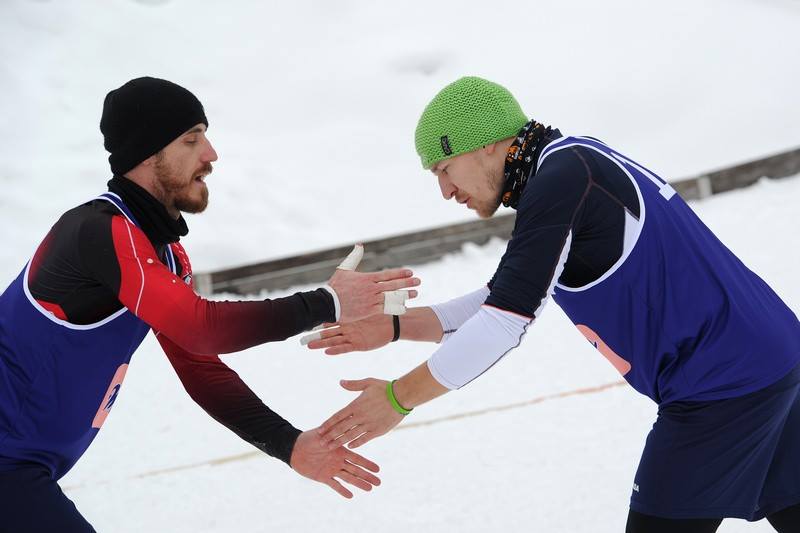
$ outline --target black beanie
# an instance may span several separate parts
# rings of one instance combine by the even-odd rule
[[[109,161],[112,172],[116,175],[123,175],[143,161],[158,152],[182,134],[199,123],[208,124],[202,104],[189,90],[166,80],[149,77],[142,77],[130,81],[108,93],[105,99],[100,124],[100,129],[104,137],[104,148],[110,152]]]

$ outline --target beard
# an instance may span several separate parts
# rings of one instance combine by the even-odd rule
[[[487,185],[490,190],[495,193],[494,197],[490,200],[482,201],[475,206],[475,210],[478,216],[485,219],[493,216],[498,209],[502,202],[504,176],[502,172],[497,173],[487,168],[486,172]]]
[[[190,175],[182,177],[162,156],[156,158],[154,169],[156,180],[156,185],[160,193],[162,203],[169,208],[173,208],[178,211],[189,213],[202,213],[208,205],[208,189],[204,182],[196,183],[198,177],[210,174],[213,170],[212,164],[207,163]]]
[[[495,213],[498,209],[501,204],[502,200],[502,190],[495,199],[490,201],[483,202],[475,206],[475,210],[478,216],[484,219],[491,218]]]

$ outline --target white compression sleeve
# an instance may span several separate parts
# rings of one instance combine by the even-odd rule
[[[472,292],[442,303],[430,306],[433,311],[439,320],[444,333],[442,341],[446,340],[479,310],[491,292],[487,286],[484,286],[478,290]]]
[[[452,390],[462,387],[482,374],[494,365],[508,352],[519,345],[528,325],[533,321],[529,318],[488,306],[482,306],[452,337],[433,354],[427,363],[433,377],[442,385]]]

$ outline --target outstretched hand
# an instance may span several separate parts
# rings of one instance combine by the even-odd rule
[[[325,349],[326,355],[337,355],[357,351],[368,351],[380,348],[391,342],[394,332],[391,315],[378,314],[356,322],[327,324],[327,328],[313,333],[303,338],[300,342],[307,343],[309,349]]]
[[[352,391],[361,391],[360,395],[348,405],[330,417],[318,430],[329,449],[334,449],[347,443],[352,450],[389,431],[401,422],[404,416],[393,409],[386,395],[387,381],[373,378],[351,381],[341,380],[342,388]]]
[[[355,271],[364,254],[363,245],[357,244],[349,255],[344,259],[328,282],[328,286],[335,291],[341,307],[339,322],[350,322],[360,320],[376,314],[401,314],[405,312],[405,300],[417,297],[417,290],[401,290],[420,285],[420,278],[414,278],[412,270],[400,268],[368,273],[360,273]]]
[[[341,309],[340,322],[348,322],[360,320],[376,314],[384,313],[386,308],[384,293],[390,293],[411,287],[418,286],[420,282],[419,278],[413,277],[413,271],[406,269],[391,269],[378,272],[363,273],[338,269],[327,283],[335,291],[340,301]],[[417,297],[417,290],[408,290],[403,299]]]
[[[375,486],[380,485],[380,479],[373,474],[379,471],[378,465],[362,456],[342,447],[329,448],[319,433],[320,427],[312,430],[301,433],[296,442],[290,460],[291,467],[297,472],[305,477],[327,485],[345,498],[353,498],[353,493],[342,485],[339,480],[365,491],[369,491]]]

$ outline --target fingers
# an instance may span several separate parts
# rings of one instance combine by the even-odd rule
[[[363,391],[369,386],[371,382],[371,377],[366,379],[356,380],[340,380],[340,385],[345,389],[351,391]]]
[[[322,332],[318,331],[306,335],[301,337],[300,341],[301,345],[309,345],[315,341],[319,340],[321,338]]]
[[[380,435],[373,432],[365,432],[360,436],[356,439],[348,444],[348,448],[353,449],[357,448],[365,444]]]
[[[384,282],[398,279],[409,278],[413,276],[413,272],[408,269],[398,268],[396,269],[391,269],[370,273],[369,275],[373,281]]]
[[[332,429],[351,416],[349,412],[349,405],[333,415],[318,428],[318,434],[321,436],[326,436]],[[338,433],[340,434],[350,428],[344,428]],[[338,435],[334,435],[334,437]]]
[[[318,348],[327,347],[327,345],[323,346],[317,345],[315,346],[311,346],[312,343],[321,339],[326,339],[341,335],[341,329],[339,325],[334,323],[327,324],[323,324],[316,327],[311,330],[312,332],[300,338],[301,345],[309,345],[311,349]]]
[[[376,473],[380,471],[380,467],[375,463],[359,454],[345,449],[345,459],[346,461],[370,471]]]
[[[327,349],[325,352],[326,355],[338,355],[348,353],[355,351],[355,349],[352,344],[346,343],[348,344],[344,344],[331,348]]]
[[[329,450],[334,449],[347,442],[347,440],[338,440],[340,437],[359,426],[359,423],[355,422],[351,416],[349,416],[331,428],[326,433],[322,434],[323,444]],[[363,428],[357,435],[356,436],[363,432]]]
[[[364,248],[362,244],[356,244],[351,252],[340,264],[337,268],[343,270],[355,270],[362,259],[364,254]]]
[[[381,480],[373,474],[359,467],[349,463],[345,463],[344,470],[374,486],[378,486],[381,484]]]
[[[347,338],[341,335],[338,335],[333,337],[325,339],[312,341],[307,345],[311,349],[329,348],[331,347],[340,345],[349,342]]]
[[[378,465],[358,454],[353,453],[348,450],[343,450],[345,459],[342,463],[341,469],[330,478],[323,482],[344,497],[349,499],[353,497],[353,493],[346,488],[335,479],[336,477],[340,480],[364,491],[371,491],[373,487],[381,485],[381,480],[368,470],[375,472],[379,471]]]
[[[352,499],[353,493],[336,480],[334,477],[360,489],[366,491],[371,491],[373,487],[381,484],[380,479],[376,476],[349,463],[345,462],[342,469],[329,479],[323,482],[346,499]]]
[[[337,436],[335,440],[331,441],[327,446],[328,450],[332,450],[337,448],[355,439],[361,435],[364,431],[363,426],[357,425],[352,427],[346,431],[341,435]]]
[[[381,282],[376,289],[383,292],[388,291],[394,291],[411,287],[419,286],[421,282],[419,278],[410,277],[392,280]]]
[[[370,491],[373,487],[373,485],[362,479],[344,470],[343,470],[335,474],[335,476],[343,481],[360,489],[366,491]]]
[[[324,323],[319,325],[312,328],[311,333],[301,337],[300,341],[301,345],[306,345],[315,340],[320,339],[323,332],[323,329],[327,327]]]
[[[323,482],[330,487],[339,494],[347,499],[351,499],[353,496],[353,494],[333,478],[331,478]]]

